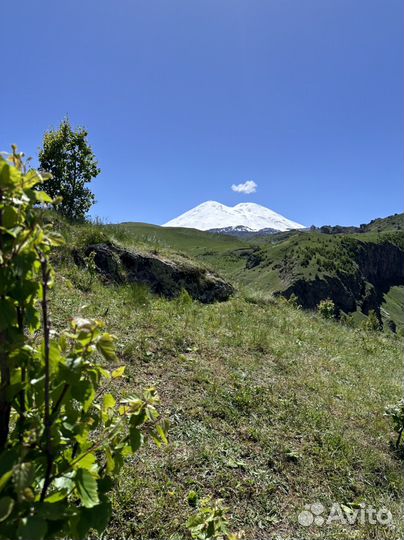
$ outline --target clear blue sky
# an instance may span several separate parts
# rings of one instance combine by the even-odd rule
[[[74,125],[85,125],[103,173],[91,184],[98,201],[91,213],[114,222],[129,220],[162,223],[208,199],[231,205],[248,201],[260,203],[302,224],[357,224],[381,216],[402,211],[403,143],[402,0],[68,0],[24,0],[3,9],[0,42],[2,60],[0,150],[5,150],[14,142],[29,155],[36,156],[44,131],[68,115]],[[232,192],[229,186],[251,180],[259,184],[256,193],[245,195]]]

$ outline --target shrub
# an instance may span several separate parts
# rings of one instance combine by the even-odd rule
[[[96,360],[101,355],[109,366],[115,362],[114,337],[103,331],[103,322],[80,318],[73,318],[68,329],[58,334],[52,332],[49,315],[48,290],[53,284],[53,269],[48,258],[51,248],[62,243],[61,237],[53,232],[51,224],[43,225],[33,206],[38,203],[52,204],[52,200],[46,193],[36,190],[46,179],[35,171],[25,171],[22,154],[18,154],[14,146],[10,159],[0,158],[0,468],[0,539],[36,539],[64,537],[84,538],[91,527],[101,534],[107,525],[112,511],[108,497],[126,456],[138,450],[148,435],[158,444],[166,441],[167,423],[160,420],[157,410],[158,397],[154,389],[147,390],[143,397],[130,396],[123,400],[110,393],[111,381],[124,375],[123,367],[104,367]]]
[[[396,404],[386,407],[385,411],[385,415],[391,418],[395,432],[397,433],[397,438],[395,446],[398,448],[400,444],[402,436],[404,429],[404,398]]]
[[[370,310],[368,314],[368,316],[365,322],[364,323],[364,329],[368,331],[380,331],[384,328],[376,313],[374,310]]]
[[[190,517],[187,523],[187,527],[191,535],[191,538],[197,540],[241,540],[244,536],[243,532],[237,533],[231,533],[228,529],[229,525],[226,513],[226,509],[223,505],[221,500],[212,501],[210,496],[201,500],[198,506],[196,513]],[[191,506],[196,506],[198,502],[196,493],[191,491],[188,497],[188,501]]]
[[[318,311],[320,315],[326,319],[335,319],[336,315],[336,310],[334,302],[330,299],[325,299],[327,300],[322,300],[318,305]]]

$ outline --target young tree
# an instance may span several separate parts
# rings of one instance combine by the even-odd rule
[[[55,540],[63,538],[78,540],[103,535],[113,513],[112,492],[126,458],[139,450],[145,440],[150,438],[159,446],[167,441],[168,421],[159,417],[158,396],[154,388],[149,388],[140,397],[122,390],[113,381],[124,376],[124,366],[117,367],[113,336],[105,332],[101,321],[78,317],[72,318],[67,329],[58,331],[51,327],[49,291],[56,279],[50,258],[52,247],[63,245],[63,239],[36,209],[37,204],[53,205],[51,197],[41,190],[50,177],[34,170],[26,171],[23,156],[13,146],[13,153],[7,158],[0,155],[0,540]],[[222,503],[204,499],[198,504],[195,492],[188,500],[199,509],[187,524],[191,538],[209,540],[240,540],[243,535],[228,533],[228,523]]]
[[[46,185],[44,176],[33,170],[25,171],[22,154],[17,154],[15,146],[9,160],[0,155],[0,540],[46,540],[69,537],[77,540],[86,538],[90,529],[96,529],[101,536],[112,514],[111,491],[126,457],[140,448],[145,438],[150,437],[158,444],[166,443],[167,421],[160,419],[156,408],[158,398],[153,388],[146,390],[143,396],[120,395],[114,379],[124,376],[124,366],[117,367],[113,336],[105,332],[101,321],[75,317],[65,331],[56,332],[51,329],[48,295],[54,280],[54,273],[50,260],[50,250],[64,241],[48,224],[43,224],[41,213],[36,211],[35,204],[52,204],[52,199],[40,189]]]
[[[100,173],[95,156],[87,140],[88,132],[83,128],[73,129],[68,119],[64,119],[57,130],[50,130],[44,135],[42,148],[39,153],[39,161],[41,170],[51,173],[52,177],[43,187],[44,191],[53,199],[62,196],[62,201],[58,208],[60,213],[70,219],[79,220],[83,219],[95,200],[93,193],[85,186]]]
[[[364,328],[369,331],[382,331],[383,329],[383,325],[381,320],[378,316],[375,310],[370,310],[368,314],[367,320],[364,323]]]

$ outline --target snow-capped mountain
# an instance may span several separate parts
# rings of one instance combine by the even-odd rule
[[[264,229],[274,229],[277,231],[284,231],[295,229],[304,228],[304,225],[294,222],[275,212],[263,206],[253,203],[240,203],[233,207],[229,207],[214,201],[207,201],[162,225],[168,227],[178,227],[193,228],[205,231],[213,229],[238,228],[244,228],[244,230],[257,231]]]

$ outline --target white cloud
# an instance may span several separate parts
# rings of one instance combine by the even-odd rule
[[[254,181],[250,180],[249,180],[245,182],[237,185],[233,184],[231,187],[233,191],[244,194],[250,194],[256,192],[257,186],[257,185]]]

